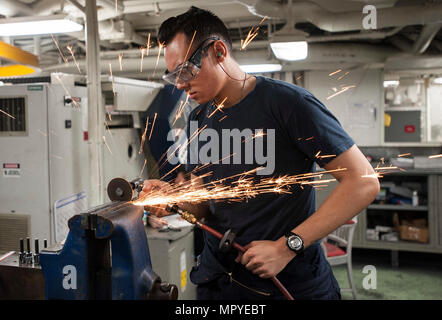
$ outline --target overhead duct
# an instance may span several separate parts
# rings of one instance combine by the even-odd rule
[[[363,29],[362,22],[364,15],[362,11],[340,12],[335,13],[326,10],[315,3],[311,2],[294,2],[289,9],[286,5],[279,4],[273,1],[257,0],[242,0],[237,2],[247,7],[251,13],[258,16],[278,19],[287,19],[292,18],[296,23],[303,22],[309,22],[321,29],[330,32],[339,32],[359,30]],[[426,24],[442,22],[442,3],[430,3],[426,2],[422,4],[388,8],[383,8],[377,9],[377,29],[402,26]]]
[[[386,59],[390,56],[399,52],[387,47],[382,47],[365,44],[329,44],[315,43],[310,45],[308,58],[301,62],[291,63],[284,65],[284,69],[303,70],[314,69],[318,70],[330,68],[330,66],[348,64],[348,65],[363,64],[383,64]],[[101,74],[110,74],[109,63],[111,64],[113,74],[118,75],[142,77],[151,77],[157,61],[158,48],[154,48],[152,52],[147,57],[143,56],[142,71],[141,73],[141,61],[140,56],[134,57],[137,51],[132,50],[128,50],[127,54],[131,58],[125,58],[125,51],[117,51],[113,53],[105,52],[101,53]],[[234,50],[233,56],[239,64],[270,63],[271,59],[267,47],[268,42],[262,41],[252,43],[256,49],[249,48],[246,50]],[[46,68],[42,71],[49,72],[79,73],[74,63],[60,64]],[[160,78],[166,68],[164,57],[160,57],[155,73],[157,79]],[[121,72],[118,57],[118,53],[123,53],[122,66],[123,72]],[[79,60],[80,69],[84,70],[85,60]]]
[[[16,0],[3,0],[1,5],[0,8],[0,14],[7,17],[11,17],[23,15],[33,15],[34,13],[32,9],[28,6],[19,2]]]
[[[413,46],[412,51],[414,53],[420,54],[426,51],[426,50],[430,44],[441,28],[442,27],[442,23],[434,23],[436,24],[431,24],[425,25],[419,37],[415,42]]]

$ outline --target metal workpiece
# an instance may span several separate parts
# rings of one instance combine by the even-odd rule
[[[141,192],[143,188],[144,180],[145,179],[140,178],[138,179],[136,179],[130,182],[130,184],[133,190],[138,191],[136,192]]]
[[[26,264],[31,265],[33,264],[33,253],[31,252],[30,237],[27,237],[27,245],[26,260]]]
[[[24,240],[22,237],[20,240],[20,245],[19,260],[19,265],[26,264],[26,252],[24,250]]]
[[[39,248],[39,241],[40,240],[36,239],[34,241],[34,264],[39,265],[40,263],[40,258],[39,260],[40,255]]]

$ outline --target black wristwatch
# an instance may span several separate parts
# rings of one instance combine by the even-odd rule
[[[286,237],[286,243],[289,249],[296,253],[296,255],[302,257],[304,254],[304,242],[302,238],[298,235],[292,232],[290,232],[285,235]]]

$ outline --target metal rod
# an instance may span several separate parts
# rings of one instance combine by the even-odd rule
[[[175,204],[174,206],[168,205],[166,208],[168,211],[180,214],[185,220],[210,233],[216,237],[221,240],[223,236],[222,234],[208,226],[202,223],[198,220],[191,214],[179,208]],[[287,300],[295,300],[292,296],[280,281],[274,276],[270,278]],[[235,241],[231,245],[240,252],[245,254],[246,249]]]
[[[29,237],[26,238],[27,244],[27,252],[30,253],[31,252],[30,239]]]
[[[89,139],[88,143],[89,157],[89,167],[90,171],[89,180],[89,187],[90,193],[88,194],[89,202],[89,206],[95,206],[103,203],[103,196],[101,191],[101,187],[96,186],[103,186],[103,168],[101,164],[103,155],[103,147],[102,138],[104,135],[104,113],[102,101],[100,71],[100,61],[99,57],[100,51],[99,44],[100,40],[98,30],[97,9],[96,0],[85,1],[86,28],[85,28],[87,71],[88,117],[88,133]]]
[[[11,251],[1,256],[0,257],[0,261],[1,261],[14,254],[15,252],[16,251]]]
[[[35,244],[34,246],[35,254],[39,254],[39,242],[38,238],[36,239],[35,240]]]

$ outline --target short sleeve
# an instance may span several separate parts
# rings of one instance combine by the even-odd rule
[[[294,101],[294,105],[289,116],[287,125],[290,137],[298,148],[312,160],[322,167],[344,152],[354,145],[354,141],[351,138],[345,131],[337,119],[317,98],[310,94],[302,94]]]

